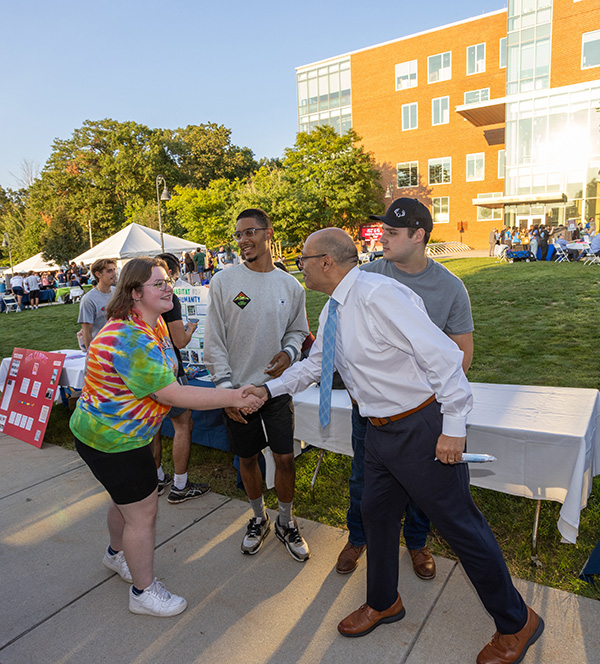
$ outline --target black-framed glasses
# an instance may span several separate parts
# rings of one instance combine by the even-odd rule
[[[174,283],[174,280],[170,278],[165,279],[160,279],[152,283],[147,284],[143,284],[143,286],[152,286],[156,288],[161,291],[165,291],[168,287],[172,287]]]
[[[301,270],[302,269],[304,265],[304,261],[313,258],[320,258],[325,256],[329,254],[324,253],[324,254],[305,256],[307,255],[302,255],[298,257],[297,261],[299,266]]]
[[[254,237],[255,233],[258,231],[266,231],[266,228],[249,228],[242,231],[237,231],[232,233],[232,237],[238,242],[243,238],[250,238]]]

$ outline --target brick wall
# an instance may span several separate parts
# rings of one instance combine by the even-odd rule
[[[498,152],[504,145],[489,146],[483,135],[484,127],[475,127],[453,110],[463,104],[465,91],[490,87],[490,99],[504,97],[506,69],[499,67],[499,40],[506,35],[506,12],[502,11],[356,53],[351,56],[353,129],[363,138],[366,149],[373,153],[383,173],[383,183],[396,182],[396,163],[408,161],[419,161],[420,186],[394,191],[395,198],[403,195],[417,197],[430,207],[432,197],[448,196],[450,200],[450,222],[435,225],[432,236],[437,239],[462,241],[475,248],[487,248],[490,229],[502,223],[477,221],[477,208],[471,203],[478,193],[504,192],[504,180],[498,178]],[[427,57],[447,51],[452,53],[452,80],[427,84]],[[452,183],[428,186],[428,159],[439,157],[452,157]],[[418,87],[395,91],[395,64],[417,59],[418,63]],[[467,46],[486,42],[486,72],[467,76]],[[485,153],[485,181],[466,182],[466,154]],[[450,124],[432,126],[432,99],[447,95],[450,103]],[[418,129],[402,131],[402,104],[418,102]],[[460,221],[466,229],[461,235],[457,227]]]

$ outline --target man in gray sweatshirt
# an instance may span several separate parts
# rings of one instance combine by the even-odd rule
[[[250,383],[261,385],[271,378],[277,377],[299,357],[302,344],[309,331],[306,314],[304,289],[294,277],[276,268],[271,255],[272,224],[267,214],[259,209],[248,209],[239,214],[234,235],[244,259],[243,263],[217,273],[211,281],[204,342],[204,360],[216,386],[222,388],[234,388]],[[293,405],[288,394],[267,401],[257,413],[245,415],[235,408],[225,408],[225,418],[230,447],[240,458],[240,472],[254,515],[250,520],[241,547],[243,553],[251,555],[257,553],[270,528],[270,519],[264,508],[262,475],[258,463],[258,455],[267,445],[271,448],[276,466],[275,485],[279,503],[279,513],[275,523],[275,533],[295,560],[304,563],[310,556],[309,547],[299,532],[297,523],[291,514],[295,479],[295,464],[293,450]]]

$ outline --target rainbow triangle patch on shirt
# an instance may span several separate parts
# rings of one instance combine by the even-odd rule
[[[233,300],[234,303],[242,309],[252,300],[246,295],[242,292],[240,292]]]

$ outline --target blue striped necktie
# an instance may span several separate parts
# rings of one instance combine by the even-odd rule
[[[337,320],[337,312],[338,302],[330,298],[329,303],[328,317],[325,323],[323,338],[320,390],[319,417],[322,428],[326,428],[329,425],[331,416],[331,404],[333,375],[335,354],[335,347]]]

